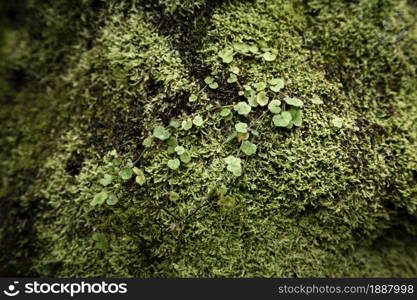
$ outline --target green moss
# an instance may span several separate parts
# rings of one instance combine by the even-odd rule
[[[405,1],[333,1],[331,6],[325,1],[217,1],[210,3],[201,1],[169,1],[128,3],[81,1],[79,9],[69,9],[70,1],[61,0],[47,9],[36,0],[31,7],[36,20],[18,30],[20,55],[1,54],[27,73],[28,80],[17,87],[12,87],[11,71],[0,63],[0,86],[5,86],[11,102],[2,103],[0,153],[1,198],[10,212],[1,225],[0,238],[5,251],[14,247],[16,253],[0,271],[44,276],[183,277],[204,277],[417,276],[416,249],[409,244],[416,239],[417,182],[417,91],[416,78],[417,30],[412,17],[417,11]],[[286,85],[276,91],[278,98],[295,97],[303,101],[301,127],[275,128],[268,107],[252,107],[249,114],[240,115],[234,111],[225,118],[220,112],[246,100],[238,94],[239,85],[269,81],[281,77]],[[218,54],[238,42],[247,43],[260,52],[246,55],[237,53],[226,64]],[[94,205],[89,204],[103,188],[101,181],[105,175],[113,179],[103,189],[118,197],[118,203]],[[134,166],[142,170],[145,180],[119,179],[120,170]],[[228,155],[241,158],[242,174],[237,177],[227,170],[225,159]],[[150,139],[156,126],[164,126],[171,136],[167,141]],[[194,120],[200,115],[205,123],[185,130],[171,125]],[[245,138],[256,146],[256,153],[249,156],[239,150]],[[235,123],[247,123],[249,136],[235,135]],[[211,90],[203,80],[210,75],[219,87]],[[171,170],[166,163],[181,158],[179,169]],[[186,149],[186,161],[174,151],[178,145]],[[21,222],[14,231],[5,227],[17,220]],[[238,79],[228,83],[231,69]],[[190,95],[198,95],[196,101],[189,102]],[[11,244],[13,235],[19,236],[18,242]],[[5,37],[11,46],[13,35]],[[264,52],[272,53],[265,60]]]

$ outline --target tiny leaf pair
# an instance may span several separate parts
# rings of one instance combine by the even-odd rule
[[[115,194],[111,194],[109,195],[107,191],[104,190],[96,194],[93,199],[90,203],[92,206],[104,204],[105,201],[108,205],[113,205],[117,204],[118,200],[118,198]]]

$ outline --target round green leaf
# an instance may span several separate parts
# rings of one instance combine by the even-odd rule
[[[238,140],[243,141],[243,140],[247,140],[249,138],[249,134],[248,132],[244,133],[237,132],[237,136]]]
[[[226,48],[221,51],[220,51],[218,55],[222,58],[223,63],[227,63],[228,64],[232,62],[233,60],[234,53],[232,48]]]
[[[292,120],[292,116],[290,112],[286,111],[285,111],[280,114],[275,115],[272,120],[273,120],[274,125],[278,127],[287,127],[291,121]]]
[[[153,141],[153,137],[152,136],[148,136],[150,137],[145,138],[142,143],[142,145],[146,148],[150,148],[152,145]]]
[[[167,147],[167,150],[166,150],[168,154],[173,154],[175,151],[175,146],[171,146]]]
[[[245,123],[239,122],[241,123],[237,123],[235,126],[236,131],[240,133],[246,133],[247,131],[248,125]]]
[[[170,169],[175,170],[179,168],[180,164],[180,160],[176,159],[171,159],[173,160],[168,160],[167,164]]]
[[[185,149],[183,146],[179,146],[175,147],[175,152],[179,155],[183,154],[186,150]]]
[[[303,105],[303,101],[299,100],[298,98],[294,98],[286,97],[285,99],[284,97],[284,101],[288,104],[296,107],[302,107]]]
[[[302,111],[298,108],[293,108],[289,110],[291,111],[290,112],[292,117],[291,123],[295,126],[300,127],[302,124]]]
[[[248,141],[244,141],[241,146],[241,149],[247,156],[255,154],[257,150],[257,146],[254,144]]]
[[[198,116],[195,116],[193,120],[193,124],[198,127],[201,127],[204,123],[203,118],[201,116],[197,115]]]
[[[131,168],[126,168],[122,169],[119,173],[119,177],[123,179],[124,180],[128,180],[133,176],[133,172]]]
[[[248,100],[249,105],[252,107],[256,107],[260,104],[258,104],[256,94],[254,94],[252,95],[247,98]]]
[[[237,75],[240,73],[240,69],[238,67],[234,66],[232,66],[231,68],[230,66],[230,70],[229,68],[230,72],[231,72]]]
[[[108,194],[107,191],[103,190],[101,192],[96,194],[93,199],[90,203],[90,205],[94,206],[99,204],[103,204],[106,200],[108,198]]]
[[[171,136],[167,141],[168,146],[175,148],[178,144],[178,142],[176,138]]]
[[[244,85],[243,86],[244,90],[247,91],[252,91],[253,90],[251,86],[248,84]]]
[[[183,122],[182,120],[181,127],[182,129],[187,131],[187,130],[191,129],[193,124],[192,120],[184,120]]]
[[[169,197],[170,201],[171,201],[175,202],[179,200],[180,198],[179,194],[173,191],[172,190],[169,194]]]
[[[271,85],[282,85],[283,87],[284,83],[284,80],[281,78],[274,78],[272,79],[271,79],[267,82]]]
[[[229,116],[231,114],[231,110],[227,108],[225,108],[221,110],[220,115],[220,116],[225,117]]]
[[[227,165],[227,170],[231,172],[232,172],[233,175],[237,177],[241,175],[242,173],[241,162],[240,158],[238,158],[233,156],[229,156],[224,159]]]
[[[267,85],[265,82],[261,82],[257,83],[253,84],[253,85],[257,91],[262,91],[266,89]]]
[[[165,140],[169,138],[171,135],[169,131],[162,126],[156,126],[154,129],[153,134],[155,137],[161,140]]]
[[[270,79],[269,84],[271,85],[270,88],[273,92],[278,92],[282,89],[283,89],[285,84],[283,79],[281,78]]]
[[[281,112],[281,101],[279,100],[273,100],[268,104],[268,108],[273,114],[277,114]]]
[[[103,251],[107,251],[109,244],[108,246],[108,241],[106,235],[103,233],[97,233],[97,232],[92,235],[92,239],[97,243],[95,243],[97,248]]]
[[[209,76],[205,78],[204,81],[207,85],[212,84],[214,82],[214,78],[213,78]]]
[[[266,52],[263,54],[263,58],[267,61],[274,61],[276,59],[276,55],[270,52]]]
[[[142,186],[143,185],[146,183],[146,178],[144,173],[143,170],[142,170],[138,168],[134,168],[134,172],[137,176],[136,175],[135,181],[136,183]]]
[[[257,103],[261,106],[266,106],[268,104],[269,100],[268,96],[265,94],[267,93],[263,91],[263,92],[258,93],[256,97],[256,99]]]
[[[225,118],[226,121],[229,121],[233,119],[233,114],[231,111],[230,114],[227,116]]]
[[[180,158],[181,162],[185,163],[189,163],[191,160],[191,156],[187,150],[185,153],[184,151],[184,153],[180,155]]]
[[[133,167],[132,170],[135,175],[139,175],[141,171],[142,170],[136,167]]]
[[[230,74],[228,79],[227,80],[228,83],[234,83],[238,81],[238,79],[236,75],[237,74]]]
[[[171,119],[169,125],[169,126],[177,129],[178,128],[182,125],[181,124],[178,120],[174,119]]]
[[[100,178],[100,182],[99,180],[100,184],[102,184],[104,186],[109,186],[107,185],[111,184],[112,180],[112,176],[107,174],[105,174],[101,180]]]
[[[197,101],[198,97],[196,94],[191,94],[189,98],[189,102],[193,102]]]
[[[214,83],[209,84],[209,87],[212,89],[217,89],[219,86],[217,82],[212,82]]]
[[[106,202],[107,204],[112,206],[113,205],[117,204],[119,200],[117,196],[114,194],[110,194]]]
[[[244,43],[234,43],[233,45],[234,49],[242,53],[246,53],[250,51],[250,46],[248,44]]]
[[[250,106],[245,102],[239,102],[234,106],[234,110],[238,112],[238,114],[243,115],[247,115],[249,114],[251,110],[251,106]]]

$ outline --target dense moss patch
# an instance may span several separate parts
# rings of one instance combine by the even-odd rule
[[[17,28],[4,27],[0,65],[1,127],[0,131],[1,223],[0,232],[3,274],[51,276],[179,277],[354,276],[416,276],[417,142],[417,36],[414,16],[417,9],[404,1],[212,1],[76,1],[31,1],[27,3],[25,24]],[[252,103],[245,91],[258,95]]]

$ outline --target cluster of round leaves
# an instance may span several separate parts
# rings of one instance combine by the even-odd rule
[[[101,186],[102,190],[94,196],[90,204],[93,206],[106,204],[111,206],[116,204],[120,201],[117,195],[122,183],[130,180],[135,176],[135,182],[141,186],[146,183],[146,179],[145,174],[143,170],[134,166],[131,160],[128,160],[124,162],[120,159],[115,151],[110,151],[110,159],[106,157],[106,161],[110,164],[105,168],[108,172],[104,174],[102,178],[98,180],[98,184]]]
[[[272,121],[276,127],[284,127],[289,128],[302,125],[302,110],[303,102],[299,98],[278,95],[285,86],[285,81],[281,78],[273,78],[268,80],[246,84],[241,86],[238,81],[239,68],[235,67],[231,67],[229,76],[227,80],[229,84],[237,83],[241,89],[238,94],[246,99],[246,101],[240,101],[233,106],[233,110],[239,115],[246,117],[250,114],[253,109],[257,107],[267,107],[269,111],[273,114]],[[252,44],[239,42],[220,51],[218,55],[222,60],[223,63],[228,64],[232,63],[236,55],[250,56],[260,58],[267,62],[275,61],[277,54],[276,50],[267,48],[266,45],[261,45],[261,50],[257,44]],[[250,132],[254,133],[247,123],[240,122],[235,125],[236,135],[241,142],[240,150],[246,155],[251,155],[255,154],[257,150],[257,146],[248,140]],[[229,156],[224,159],[228,170],[236,176],[241,176],[241,162],[239,158],[234,156]],[[224,108],[219,115],[231,121],[232,113],[230,109]],[[320,101],[319,98],[314,100]]]
[[[281,78],[274,78],[264,82],[258,82],[244,85],[243,90],[239,92],[239,96],[243,96],[248,100],[237,103],[234,107],[238,114],[246,116],[251,112],[252,108],[259,107],[267,107],[270,112],[274,115],[272,119],[275,126],[291,128],[294,126],[302,126],[302,115],[301,108],[303,105],[303,101],[297,98],[287,96],[282,99],[278,99],[277,93],[281,91],[285,86],[285,81]],[[284,109],[285,105],[289,107],[289,110],[285,111]]]
[[[272,49],[265,46],[267,45],[262,45],[261,50],[257,44],[253,43],[235,42],[231,47],[227,47],[220,51],[219,51],[218,55],[222,60],[223,63],[229,64],[233,61],[235,56],[239,54],[245,56],[254,56],[262,59],[269,62],[276,60],[277,53],[276,49]]]
[[[221,107],[219,115],[224,119],[228,121],[233,120],[233,110],[237,115],[247,117],[255,107],[267,108],[272,115],[272,123],[277,127],[291,128],[295,126],[298,127],[302,125],[302,119],[303,115],[301,109],[304,105],[303,101],[295,97],[290,97],[281,93],[285,86],[285,82],[283,78],[272,78],[268,80],[240,85],[238,77],[240,70],[236,66],[231,66],[229,76],[226,81],[230,84],[236,84],[240,87],[239,96],[246,98],[246,101],[240,101],[236,104]],[[228,64],[232,63],[236,55],[250,56],[262,59],[268,63],[277,59],[277,51],[266,46],[253,43],[246,43],[238,42],[222,50],[218,54],[224,64]],[[190,162],[191,156],[187,150],[182,146],[178,145],[178,141],[172,135],[170,129],[163,126],[156,126],[153,131],[153,135],[145,139],[142,144],[146,147],[150,147],[154,138],[167,142],[169,146],[168,150],[170,154],[175,154],[177,156],[167,161],[167,165],[170,169],[175,170],[179,168],[181,164]],[[253,155],[257,152],[257,146],[248,140],[251,133],[256,136],[256,130],[253,130],[247,123],[239,122],[235,126],[235,131],[230,138],[236,138],[241,142],[239,150],[248,156]],[[175,120],[171,121],[169,127],[188,131],[194,126],[201,127],[205,124],[203,117],[198,114],[179,122]],[[230,155],[224,159],[229,171],[236,176],[240,176],[242,172],[241,162],[240,158]],[[188,99],[191,104],[199,100],[199,94],[207,87],[214,90],[219,88],[219,84],[211,75],[204,79],[205,86],[200,92],[190,95]],[[316,96],[312,99],[312,103],[321,104],[321,99]],[[210,104],[206,108],[207,111],[213,110]]]
[[[146,148],[150,148],[152,145],[155,138],[161,141],[166,143],[168,147],[166,151],[170,154],[174,154],[177,156],[167,161],[167,166],[172,170],[176,170],[180,167],[181,163],[187,164],[192,160],[191,155],[189,151],[183,146],[179,145],[177,138],[173,136],[172,131],[179,130],[179,129],[187,131],[191,129],[194,126],[199,127],[203,126],[204,122],[203,118],[199,115],[195,115],[193,119],[186,119],[181,122],[177,120],[172,119],[167,129],[166,127],[159,125],[154,127],[152,136],[147,137],[143,142],[143,146]]]

